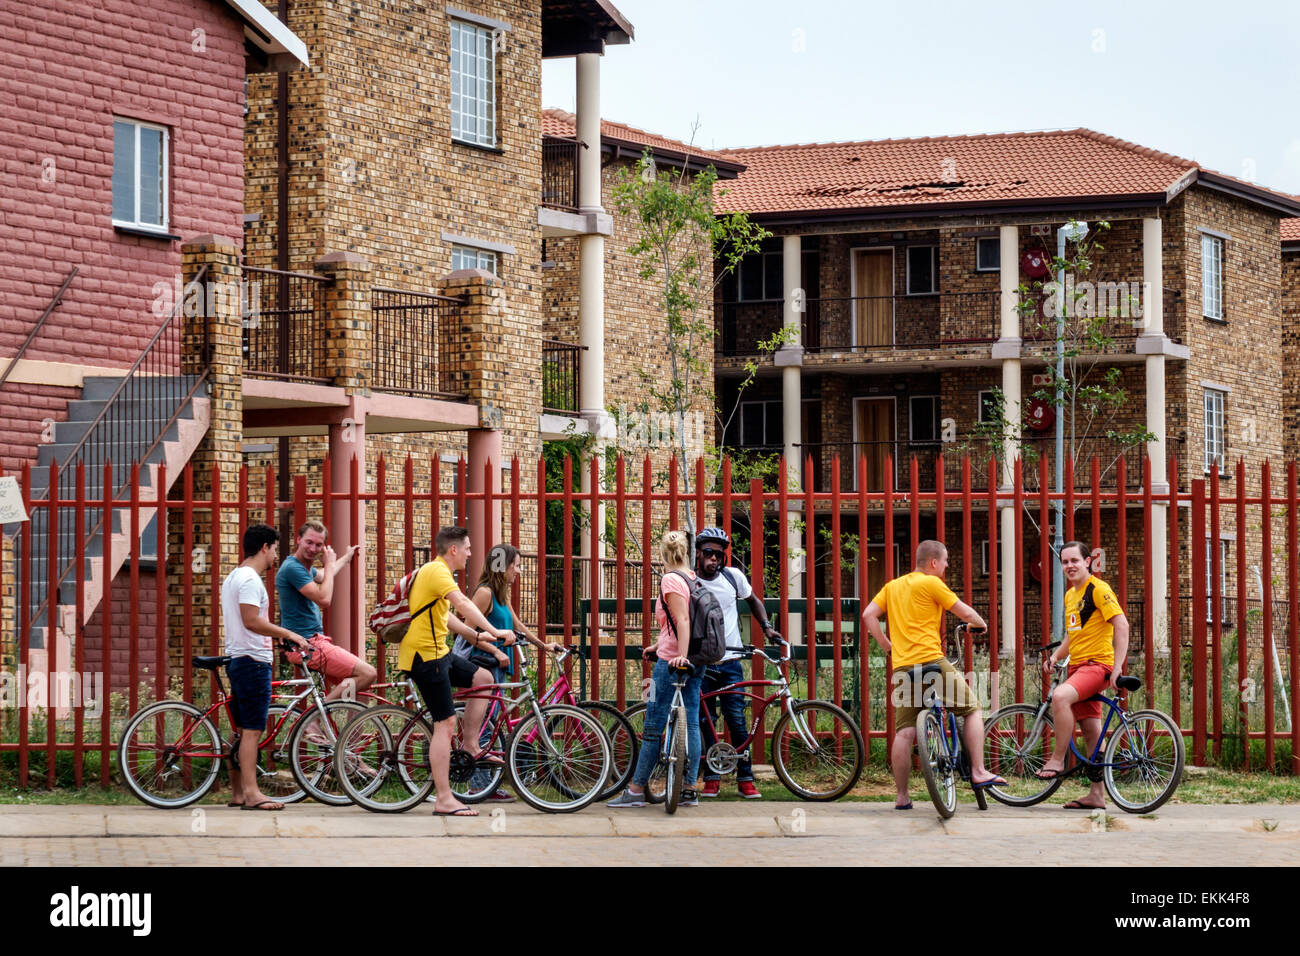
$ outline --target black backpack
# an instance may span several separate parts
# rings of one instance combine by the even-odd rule
[[[677,574],[687,582],[690,592],[689,606],[690,640],[686,656],[693,666],[716,664],[726,655],[725,629],[722,610],[716,598],[697,578],[693,579],[679,571],[667,572]],[[660,603],[664,608],[665,618],[676,639],[677,633],[673,616],[664,602],[661,583]]]

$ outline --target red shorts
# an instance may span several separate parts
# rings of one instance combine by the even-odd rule
[[[1103,702],[1087,700],[1108,688],[1112,668],[1098,661],[1086,661],[1077,665],[1071,664],[1068,669],[1068,677],[1066,683],[1077,690],[1079,700],[1071,706],[1075,720],[1101,719]]]
[[[323,634],[317,634],[307,640],[314,650],[308,662],[308,668],[322,673],[328,686],[332,686],[353,675],[356,665],[360,662],[358,658],[345,649],[334,644],[330,638]],[[294,664],[300,663],[302,658],[301,652],[287,652],[286,657]]]

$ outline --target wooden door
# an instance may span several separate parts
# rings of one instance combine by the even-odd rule
[[[858,401],[858,434],[856,440],[861,443],[860,448],[866,459],[867,491],[878,492],[884,489],[886,459],[895,454],[895,404],[892,398],[880,399],[863,399]]]
[[[854,267],[855,271],[854,286],[855,344],[861,348],[893,345],[893,250],[857,251]]]

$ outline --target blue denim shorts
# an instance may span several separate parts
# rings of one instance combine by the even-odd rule
[[[261,733],[266,728],[270,703],[272,671],[271,664],[258,661],[250,657],[241,656],[232,659],[227,668],[231,689],[231,714],[237,728]]]

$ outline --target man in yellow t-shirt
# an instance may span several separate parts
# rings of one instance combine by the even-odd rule
[[[886,584],[863,612],[864,626],[889,657],[896,722],[891,761],[897,789],[896,810],[912,809],[908,786],[917,719],[922,709],[922,694],[932,678],[914,679],[922,665],[933,664],[939,666],[943,702],[954,714],[964,717],[962,734],[972,763],[972,785],[979,788],[1007,782],[986,770],[983,756],[984,728],[977,697],[961,675],[943,655],[942,618],[946,610],[980,630],[988,627],[982,617],[953,593],[943,581],[948,565],[948,551],[942,542],[927,539],[918,545],[914,570]],[[880,617],[888,619],[888,638],[881,627]]]
[[[437,792],[433,814],[451,816],[478,816],[478,812],[458,801],[449,786],[449,760],[455,720],[452,686],[465,687],[492,683],[492,674],[461,657],[450,654],[447,640],[450,607],[478,630],[474,630],[452,616],[450,626],[477,642],[479,631],[488,632],[495,640],[513,637],[512,631],[494,628],[456,584],[452,574],[465,568],[471,553],[468,531],[462,527],[441,528],[435,539],[437,558],[421,567],[411,585],[408,600],[411,613],[410,625],[399,646],[398,669],[408,671],[434,721],[434,735],[429,758]],[[489,700],[484,698],[467,701],[463,739],[467,747],[477,740]],[[480,762],[501,762],[477,753]]]
[[[1108,689],[1115,690],[1127,655],[1129,625],[1114,591],[1090,571],[1091,549],[1080,541],[1070,541],[1061,548],[1060,559],[1064,575],[1070,586],[1064,597],[1065,635],[1063,642],[1043,663],[1048,671],[1068,654],[1069,662],[1067,681],[1056,688],[1052,695],[1055,743],[1053,754],[1036,775],[1043,779],[1052,779],[1064,771],[1066,757],[1077,719],[1083,731],[1089,757],[1094,752],[1101,733],[1102,701],[1088,699]],[[1073,800],[1064,806],[1068,809],[1105,809],[1105,792],[1103,783],[1098,774],[1085,798]]]

